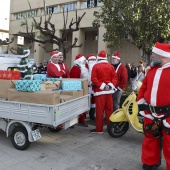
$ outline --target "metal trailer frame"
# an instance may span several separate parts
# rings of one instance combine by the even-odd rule
[[[35,141],[41,138],[41,135],[39,130],[38,127],[45,127],[56,128],[60,125],[62,124],[63,129],[66,129],[73,125],[77,123],[78,117],[78,116],[84,112],[88,111],[90,108],[90,94],[62,103],[56,105],[52,105],[38,104],[21,102],[7,101],[3,99],[0,99],[0,128],[5,132],[7,137],[12,136],[11,140],[13,144],[16,149],[23,150],[27,149],[30,143]]]

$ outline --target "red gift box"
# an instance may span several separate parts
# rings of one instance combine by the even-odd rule
[[[11,80],[20,80],[21,78],[21,73],[18,71],[14,71],[0,70],[0,79]]]

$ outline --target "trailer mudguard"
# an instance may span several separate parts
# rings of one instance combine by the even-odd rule
[[[28,135],[28,139],[30,142],[34,142],[32,135],[31,136],[32,126],[31,125],[25,122],[21,121],[19,121],[11,120],[7,126],[6,131],[7,138],[9,136],[14,128],[14,125],[19,124],[17,125],[22,125],[26,128]]]
[[[114,112],[112,114],[109,118],[111,122],[121,122],[126,121],[127,123],[128,120],[125,114],[122,110],[123,109],[119,109]]]

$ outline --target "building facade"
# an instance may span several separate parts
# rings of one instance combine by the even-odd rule
[[[93,28],[92,23],[94,19],[93,12],[100,10],[102,3],[98,0],[76,0],[78,1],[70,0],[56,0],[58,1],[51,0],[47,0],[45,5],[46,11],[44,11],[44,5],[43,0],[29,0],[31,6],[31,10],[27,1],[28,0],[11,0],[10,9],[10,26],[9,30],[10,38],[15,36],[15,40],[11,46],[17,48],[18,37],[17,35],[19,31],[23,32],[25,31],[21,26],[22,21],[26,19],[31,26],[32,19],[31,16],[34,16],[36,20],[40,20],[40,16],[44,17],[46,12],[47,15],[53,13],[51,20],[52,23],[55,23],[55,27],[56,31],[55,35],[61,37],[61,32],[63,28],[63,7],[66,12],[68,8],[68,24],[72,18],[75,19],[75,14],[76,8],[79,17],[85,12],[87,12],[80,23],[80,29],[67,37],[65,41],[70,44],[74,42],[74,38],[77,37],[78,41],[77,45],[84,44],[80,47],[74,48],[67,53],[66,58],[66,62],[71,69],[74,62],[74,57],[79,53],[85,54],[83,55],[86,56],[90,53],[97,55],[100,50],[106,50],[110,57],[115,50],[119,50],[123,63],[132,62],[138,64],[140,57],[140,52],[136,47],[129,43],[125,42],[121,48],[117,49],[114,48],[110,49],[107,48],[107,43],[103,41],[103,35],[105,32],[105,28],[102,26],[98,29]],[[39,43],[35,42],[30,42],[25,38],[22,46],[27,47],[31,46],[31,58],[34,58],[35,62],[38,64],[42,62],[45,59],[50,60],[49,54],[45,52],[43,48],[39,46]],[[55,45],[49,44],[45,46],[50,50],[56,48]]]

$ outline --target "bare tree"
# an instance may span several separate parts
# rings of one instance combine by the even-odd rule
[[[40,46],[47,52],[49,52],[46,48],[45,46],[47,43],[56,44],[58,48],[54,49],[53,50],[53,51],[56,50],[62,51],[64,55],[64,57],[66,57],[66,53],[70,51],[72,48],[76,47],[80,47],[83,45],[81,44],[77,45],[78,39],[77,37],[74,38],[74,42],[71,44],[65,44],[65,39],[66,39],[68,35],[72,34],[74,32],[79,30],[79,26],[82,19],[86,13],[84,12],[80,18],[77,14],[77,9],[75,12],[75,21],[74,21],[73,17],[68,25],[68,8],[66,12],[64,12],[64,7],[63,10],[63,26],[61,38],[55,35],[56,31],[55,24],[52,23],[51,20],[53,13],[49,14],[46,13],[46,9],[45,0],[43,0],[44,6],[45,15],[44,18],[45,20],[42,24],[42,22],[43,19],[41,15],[38,22],[34,16],[32,16],[32,22],[31,27],[28,23],[27,19],[25,19],[22,23],[21,21],[21,26],[25,27],[26,32],[22,32],[20,31],[18,32],[18,36],[21,36],[26,38],[34,42],[36,42],[40,43]],[[32,10],[31,4],[30,4],[29,0],[27,0],[30,10]],[[38,30],[40,33],[41,34],[37,36],[35,32],[35,30]]]
[[[4,40],[0,39],[0,46],[4,45],[8,45],[12,43],[14,41],[14,37],[13,39],[12,37],[10,41],[7,37],[6,40]]]

